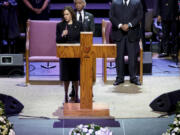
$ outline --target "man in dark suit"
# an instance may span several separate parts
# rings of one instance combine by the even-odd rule
[[[94,32],[95,30],[94,18],[93,14],[90,13],[85,11],[84,9],[86,5],[86,1],[84,0],[74,0],[74,2],[77,12],[76,11],[77,20],[81,22],[82,22],[83,26],[83,30],[86,31],[90,31]]]
[[[142,5],[140,0],[114,0],[111,6],[110,13],[110,19],[112,23],[112,39],[117,45],[117,52],[116,65],[116,69],[117,75],[116,80],[113,85],[118,85],[124,82],[124,59],[125,49],[127,49],[128,57],[128,62],[130,78],[130,82],[135,84],[137,85],[141,85],[138,78],[136,76],[136,71],[137,55],[139,50],[140,30],[140,23],[142,19],[143,15],[143,10]]]
[[[77,11],[76,12],[77,21],[81,22],[83,26],[83,31],[93,32],[94,34],[95,30],[95,27],[94,18],[93,14],[90,13],[85,11],[84,9],[86,5],[86,0],[74,0],[74,3]],[[74,97],[75,94],[74,87],[72,84],[72,90],[69,96],[72,97]],[[94,59],[94,64],[96,63],[95,60],[97,59]],[[93,71],[95,71],[94,69]]]
[[[168,48],[170,37],[170,32],[172,32],[172,45],[173,45],[171,49],[171,54],[172,56],[176,56],[177,54],[177,49],[178,45],[177,40],[178,42],[177,33],[177,19],[176,21],[178,14],[178,0],[157,0],[157,9],[156,11],[158,22],[161,22],[162,24],[162,30],[163,34],[162,41],[162,46],[163,50],[162,51],[163,53],[159,55],[159,57],[163,57],[168,56],[170,52],[168,50],[170,49]]]

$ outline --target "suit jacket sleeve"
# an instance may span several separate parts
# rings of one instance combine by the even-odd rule
[[[110,20],[112,23],[112,24],[118,28],[118,26],[121,22],[118,21],[115,15],[115,10],[114,12],[115,8],[115,4],[117,3],[113,2],[111,5],[109,15]]]
[[[145,0],[141,0],[141,3],[143,7],[143,12],[147,12],[147,8]]]
[[[65,43],[66,39],[65,35],[64,37],[61,36],[64,29],[63,25],[61,24],[63,23],[58,23],[56,27],[56,42],[59,43]]]
[[[135,18],[134,16],[134,20],[133,18],[132,22],[129,22],[133,25],[131,26],[134,27],[140,24],[141,21],[143,17],[143,8],[141,2],[139,2],[137,8],[137,13]]]
[[[94,17],[95,16],[91,15],[91,18],[90,21],[91,19],[90,28],[93,33],[95,32],[95,28]]]
[[[95,27],[94,18],[93,14],[89,13],[90,12],[85,12],[85,19],[84,24],[83,22],[84,31],[88,31],[95,32]],[[86,18],[87,16],[88,18],[87,20]]]

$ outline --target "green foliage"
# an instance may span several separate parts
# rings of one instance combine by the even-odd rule
[[[176,106],[176,110],[175,113],[176,113],[173,123],[169,125],[169,129],[167,129],[166,133],[163,133],[163,135],[180,135],[180,101],[179,101]]]
[[[4,108],[4,103],[3,105],[2,101],[0,101],[0,116],[5,115]]]
[[[180,101],[178,101],[176,107],[176,114],[180,114]]]
[[[5,115],[4,107],[4,103],[3,105],[2,101],[0,101],[0,135],[9,135],[11,129],[13,129],[13,126],[9,121]]]

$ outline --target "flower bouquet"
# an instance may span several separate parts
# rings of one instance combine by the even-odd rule
[[[0,100],[0,135],[15,135],[15,132],[13,130],[13,126],[9,121],[5,115],[4,108],[4,106],[2,102]]]
[[[169,127],[171,128],[167,129],[167,132],[162,134],[165,135],[180,135],[180,114],[179,114],[175,116],[173,124],[170,124]]]
[[[69,135],[112,135],[112,131],[111,131],[106,127],[104,127],[104,128],[98,125],[92,124],[85,125],[81,124],[79,125],[75,128],[70,130]]]
[[[180,135],[180,102],[178,102],[177,105],[176,109],[176,113],[173,123],[168,126],[171,128],[167,129],[166,133],[161,134],[164,135]]]

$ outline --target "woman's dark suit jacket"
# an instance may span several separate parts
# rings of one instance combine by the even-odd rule
[[[83,29],[82,28],[82,24],[74,20],[72,25],[68,25],[65,21],[61,21],[63,22],[58,23],[56,29],[56,42],[59,43],[79,43],[80,41],[80,33]],[[78,81],[80,77],[80,59],[78,58],[61,58],[60,61],[60,79],[63,81]],[[63,30],[64,30],[66,29],[68,30],[68,34],[67,35],[62,37],[61,35],[62,35]]]

